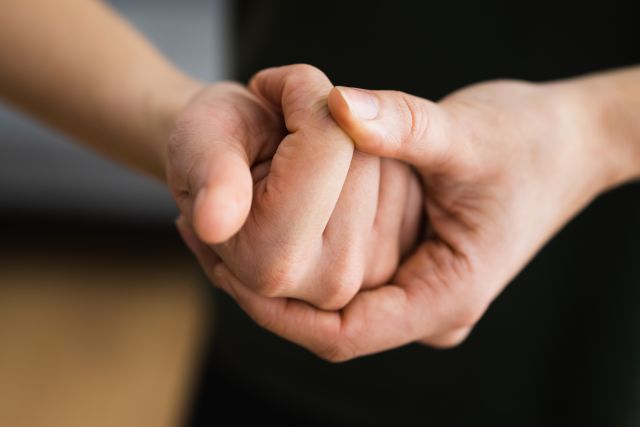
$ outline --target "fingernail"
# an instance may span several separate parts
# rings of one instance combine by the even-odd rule
[[[376,118],[379,112],[379,105],[377,97],[370,93],[369,91],[361,89],[346,87],[337,87],[337,88],[346,102],[351,112],[360,119],[369,120]]]

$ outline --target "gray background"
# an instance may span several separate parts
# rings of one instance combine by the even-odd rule
[[[0,104],[0,213],[15,212],[34,212],[96,216],[126,220],[163,221],[173,219],[177,211],[173,202],[163,185],[115,164],[71,142],[65,137],[32,121],[5,105]],[[189,0],[180,2],[168,0],[110,0],[111,4],[139,28],[167,55],[184,70],[201,79],[213,80],[228,77],[228,3],[224,0]]]

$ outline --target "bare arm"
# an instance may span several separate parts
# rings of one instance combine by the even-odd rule
[[[612,187],[640,177],[640,65],[616,70],[595,73],[563,82],[557,83],[558,87],[564,85],[569,92],[574,94],[573,98],[581,105],[583,110],[587,112],[587,123],[591,125],[593,139],[599,141],[601,149],[600,155],[604,158],[611,159],[609,168],[610,172],[608,183]],[[588,132],[585,137],[589,136]]]
[[[200,85],[176,69],[134,29],[99,0],[0,0],[0,96],[12,104],[102,153],[133,168],[164,180],[166,141],[176,116],[190,97],[199,89]]]
[[[226,268],[205,269],[258,323],[332,361],[341,361],[415,342],[438,347],[452,347],[464,340],[495,298],[552,236],[597,196],[613,187],[640,179],[640,67],[635,66],[545,83],[502,80],[481,83],[460,89],[436,103],[397,91],[371,91],[342,87],[332,89],[328,99],[330,114],[354,141],[357,148],[370,155],[395,158],[412,164],[421,176],[425,215],[430,230],[415,251],[399,266],[390,284],[358,292],[342,311],[318,310],[297,300],[267,298],[249,289],[238,275]],[[207,260],[207,247],[194,245],[201,260]],[[344,277],[337,276],[336,283],[345,283]]]

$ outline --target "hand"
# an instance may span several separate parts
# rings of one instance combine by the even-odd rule
[[[601,146],[598,133],[567,84],[538,85],[515,81],[496,81],[466,88],[447,97],[438,104],[402,93],[386,91],[372,92],[346,88],[335,88],[329,96],[329,108],[333,117],[354,140],[358,149],[373,155],[396,158],[412,164],[421,174],[424,186],[425,213],[429,220],[427,236],[415,252],[400,267],[390,285],[362,291],[340,312],[322,312],[302,304],[257,297],[245,291],[233,277],[224,277],[221,283],[250,314],[275,332],[304,346],[328,360],[339,361],[417,341],[439,347],[454,346],[463,340],[501,290],[555,232],[602,190],[612,183],[612,154]]]
[[[298,65],[265,70],[252,79],[249,91],[237,85],[212,86],[204,90],[182,114],[171,139],[169,155],[169,181],[184,217],[177,223],[181,233],[210,277],[234,275],[251,294],[269,297],[296,298],[323,309],[340,309],[361,289],[385,283],[397,268],[401,255],[414,245],[420,220],[420,193],[417,178],[408,167],[400,162],[354,152],[353,142],[336,124],[327,112],[326,99],[333,86],[320,71],[309,66]]]

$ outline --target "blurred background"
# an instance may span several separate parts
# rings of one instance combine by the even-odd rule
[[[178,426],[185,415],[211,317],[211,308],[203,294],[207,285],[176,233],[173,223],[177,211],[167,190],[160,184],[107,161],[0,104],[0,318],[0,426]],[[155,44],[182,68],[202,79],[215,80],[227,76],[228,5],[222,0],[190,0],[184,3],[167,0],[110,0],[111,4],[151,38]]]

